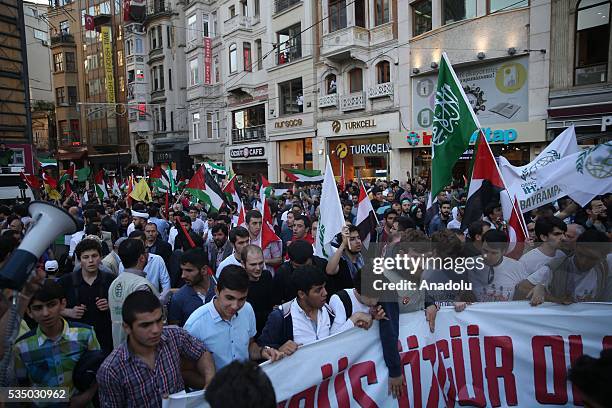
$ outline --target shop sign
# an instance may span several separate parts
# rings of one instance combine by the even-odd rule
[[[160,151],[162,152],[155,152],[154,162],[159,163],[168,163],[172,162],[172,158],[173,156],[172,152],[164,151]]]
[[[265,155],[265,150],[263,146],[255,147],[250,147],[246,146],[248,147],[231,149],[230,152],[230,158],[242,158],[261,157]]]
[[[339,143],[336,148],[335,152],[339,159],[344,159],[348,155],[349,149],[351,154],[355,155],[374,154],[388,153],[391,149],[390,144],[386,143],[376,143],[366,144],[352,145],[348,146],[347,144],[343,143]]]
[[[349,120],[342,122],[335,120],[332,123],[332,129],[334,133],[339,133],[342,129],[347,130],[356,130],[369,128],[373,128],[377,126],[375,119],[364,119],[362,120]]]
[[[517,141],[518,137],[518,132],[515,128],[494,130],[490,128],[482,128],[483,131],[489,143],[503,144],[505,145]],[[431,145],[432,133],[425,131],[418,132],[416,131],[410,131],[406,137],[406,141],[412,146],[427,146]],[[478,136],[478,131],[475,131],[470,138],[470,144],[475,144]]]
[[[612,126],[612,116],[603,116],[602,119],[601,131],[604,132],[606,131],[607,127],[608,126]]]
[[[303,122],[303,120],[299,118],[297,119],[284,120],[275,122],[275,128],[286,128],[302,126]]]

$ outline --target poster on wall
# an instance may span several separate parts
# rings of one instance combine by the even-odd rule
[[[456,73],[470,103],[482,125],[511,123],[528,121],[528,56],[498,62],[473,66],[456,68]],[[437,73],[431,75],[414,77],[412,82],[413,108],[413,127],[419,129],[426,129],[431,128],[435,101],[435,91],[437,80]]]

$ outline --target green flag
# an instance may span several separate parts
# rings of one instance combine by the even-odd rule
[[[84,168],[77,170],[76,171],[77,180],[80,182],[82,182],[86,181],[89,177],[91,173],[91,168],[89,167],[84,167]]]
[[[437,194],[452,182],[452,169],[459,158],[469,147],[470,138],[480,125],[469,103],[462,87],[445,53],[443,53],[440,61],[432,128],[432,157],[430,206]]]

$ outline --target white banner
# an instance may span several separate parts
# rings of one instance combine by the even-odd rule
[[[602,349],[612,347],[612,304],[576,304],[567,306],[548,304],[532,308],[525,301],[472,304],[463,312],[457,313],[450,307],[441,309],[437,316],[435,333],[431,334],[423,312],[401,315],[400,320],[400,335],[401,357],[407,384],[404,395],[399,402],[400,407],[483,406],[573,406],[581,401],[579,394],[566,380],[567,370],[573,360],[584,353],[597,357]],[[262,366],[274,385],[279,407],[390,407],[398,405],[387,392],[388,374],[379,341],[378,325],[367,331],[355,329],[300,348],[295,354],[278,362]]]
[[[499,156],[499,165],[506,185],[512,197],[516,196],[522,211],[525,212],[554,201],[566,194],[559,184],[559,178],[553,179],[549,182],[543,183],[541,175],[544,169],[567,156],[580,151],[576,141],[575,129],[572,125],[564,131],[541,152],[533,161],[526,165],[518,167],[512,166],[504,156]],[[553,166],[548,169],[557,168]]]

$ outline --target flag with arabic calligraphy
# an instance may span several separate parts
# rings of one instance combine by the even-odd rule
[[[435,103],[432,130],[432,157],[431,180],[431,191],[430,204],[434,201],[436,195],[452,182],[452,170],[459,158],[469,147],[469,142],[472,135],[480,126],[461,85],[445,53],[443,53],[440,61],[438,79],[435,98]]]

